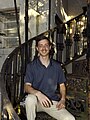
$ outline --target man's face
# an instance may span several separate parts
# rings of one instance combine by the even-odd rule
[[[44,39],[38,42],[38,46],[36,48],[39,54],[40,55],[44,57],[45,56],[49,55],[49,50],[50,52],[51,46],[49,44],[48,40],[46,39]]]

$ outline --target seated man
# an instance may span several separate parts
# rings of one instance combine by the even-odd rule
[[[55,60],[50,57],[51,44],[49,39],[48,38],[44,36],[39,36],[36,42],[36,49],[38,52],[38,57],[35,59],[30,63],[27,66],[25,78],[25,90],[28,94],[25,101],[26,110],[27,118],[29,120],[35,120],[36,116],[36,112],[41,111],[43,111],[47,113],[54,118],[58,120],[75,120],[74,116],[65,109],[66,91],[65,84],[64,84],[66,80],[62,69],[59,63]],[[61,87],[60,88],[58,92],[57,86]]]

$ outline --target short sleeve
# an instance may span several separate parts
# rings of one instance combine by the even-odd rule
[[[59,67],[58,70],[59,68],[58,73],[58,83],[61,84],[65,82],[66,82],[66,80],[65,76],[64,71],[63,71],[61,66],[57,66]]]
[[[28,64],[26,70],[25,78],[24,79],[24,83],[28,83],[32,84],[33,78],[33,70],[31,69],[33,69],[31,64]]]

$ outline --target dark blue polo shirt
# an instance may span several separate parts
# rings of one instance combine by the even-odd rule
[[[32,61],[32,62],[27,65],[25,80],[25,83],[29,83],[33,85],[32,86],[36,89],[39,90],[43,93],[48,97],[49,97],[49,99],[58,101],[60,99],[58,95],[56,94],[58,93],[57,89],[57,85],[58,85],[65,82],[66,81],[63,70],[62,69],[59,63],[52,59],[50,61],[50,65],[49,63],[48,67],[46,67],[40,62],[39,58]]]

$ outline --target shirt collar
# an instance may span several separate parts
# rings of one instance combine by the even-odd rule
[[[43,66],[43,65],[40,60],[38,56],[37,61],[38,64]],[[50,66],[52,65],[52,59],[50,59],[49,67]]]

